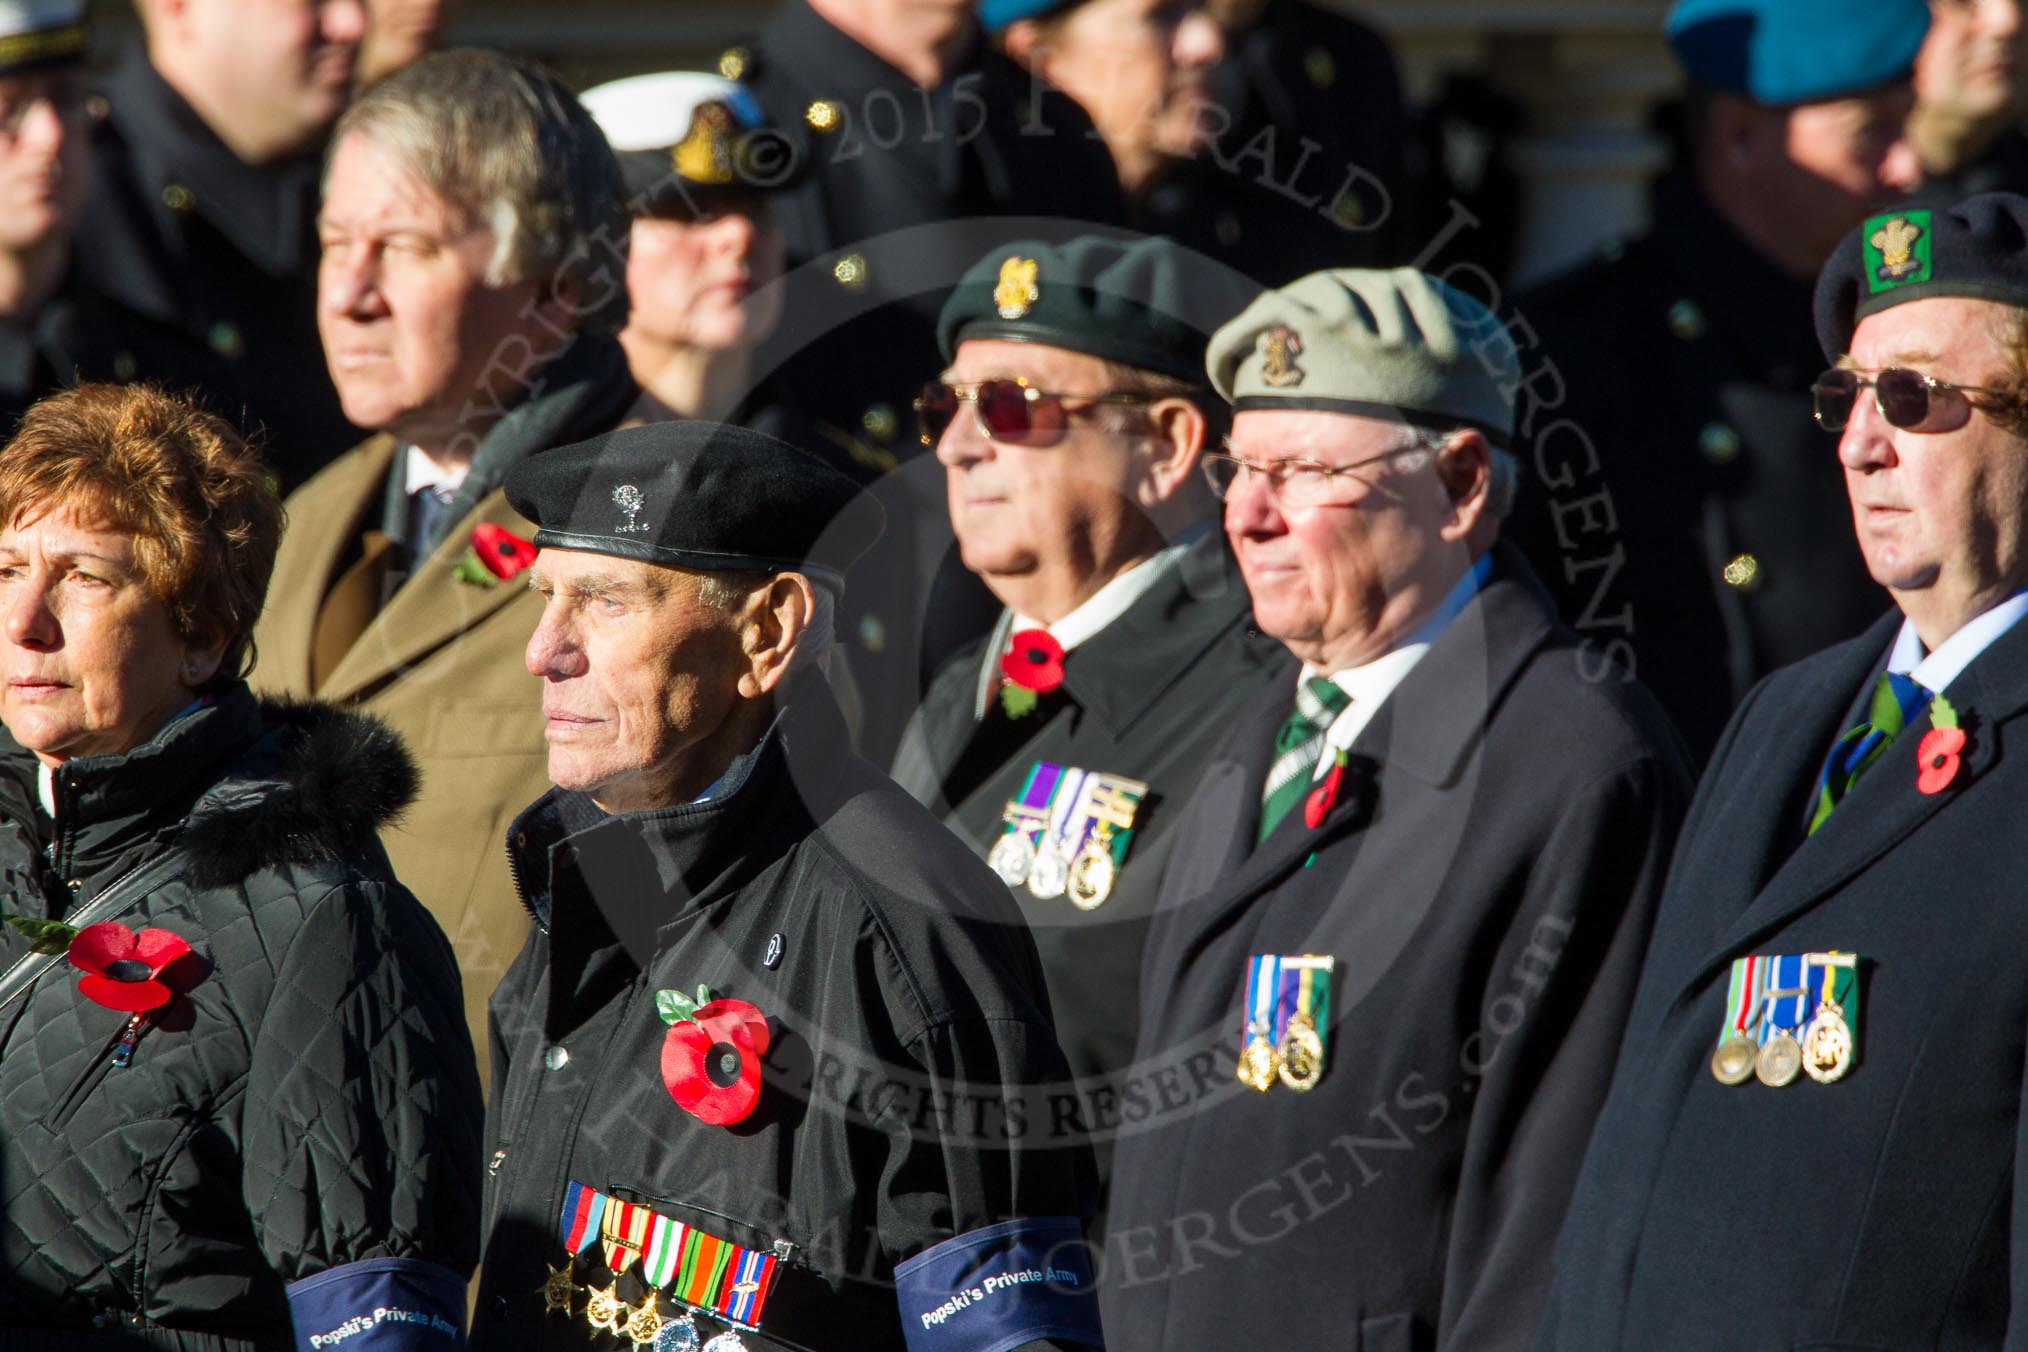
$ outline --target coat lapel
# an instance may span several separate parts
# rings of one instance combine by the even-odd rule
[[[1822,901],[1928,821],[1974,791],[2003,753],[2000,724],[2028,705],[2028,625],[2017,625],[1980,655],[1952,684],[1947,693],[1967,727],[1968,741],[1955,782],[1940,792],[1926,795],[1917,788],[1918,745],[1933,725],[1928,713],[1910,723],[1859,781],[1817,833],[1796,846],[1691,975],[1691,985],[1763,936]],[[1831,743],[1842,729],[1834,725],[1851,704],[1852,693],[1876,668],[1895,625],[1888,621],[1838,669],[1817,715],[1783,720],[1773,735],[1795,728],[1767,761],[1791,767],[1781,810],[1759,825],[1753,839],[1740,841],[1738,847],[1774,859],[1786,842],[1794,839],[1803,800],[1814,788]]]
[[[389,469],[398,443],[390,434],[380,434],[363,443],[357,452],[332,466],[333,483],[316,486],[313,503],[350,504],[350,509],[293,513],[288,521],[285,549],[299,552],[309,562],[300,574],[309,585],[278,600],[268,618],[273,634],[263,644],[261,657],[278,664],[279,670],[261,672],[263,682],[273,682],[294,694],[321,694],[316,677],[315,640],[321,625],[326,601],[357,554],[362,535],[378,523]]]
[[[345,701],[407,668],[521,597],[527,588],[521,579],[501,581],[490,587],[460,580],[453,573],[469,547],[472,529],[483,522],[499,525],[527,539],[534,529],[507,504],[504,492],[497,490],[481,501],[477,510],[454,525],[437,549],[414,570],[336,667],[319,693],[322,699]]]

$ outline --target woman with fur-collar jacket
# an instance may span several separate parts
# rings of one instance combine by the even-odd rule
[[[0,1193],[0,1350],[169,1348],[224,1352],[344,1345],[348,1352],[435,1352],[461,1345],[466,1281],[476,1258],[480,1095],[453,953],[439,928],[391,874],[375,833],[414,796],[417,772],[395,736],[374,721],[321,706],[257,701],[240,678],[277,545],[282,512],[257,458],[227,424],[147,387],[83,386],[35,406],[0,455],[0,718],[11,738],[0,751]]]

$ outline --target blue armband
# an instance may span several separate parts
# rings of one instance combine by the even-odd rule
[[[383,1258],[344,1264],[287,1285],[297,1352],[319,1352],[340,1347],[346,1352],[460,1352],[465,1341],[466,1283],[448,1268],[424,1260]]]
[[[1103,1338],[1088,1250],[1078,1221],[1066,1216],[1012,1221],[955,1236],[897,1266],[895,1280],[908,1352],[1003,1352],[1032,1340],[1053,1339],[1103,1347]]]

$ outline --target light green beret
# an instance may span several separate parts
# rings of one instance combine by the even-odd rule
[[[1400,420],[1440,428],[1468,426],[1481,430],[1494,445],[1507,446],[1512,428],[1512,395],[1519,382],[1519,362],[1510,336],[1483,303],[1413,268],[1388,270],[1340,269],[1317,272],[1263,295],[1213,334],[1207,352],[1207,371],[1213,387],[1239,411],[1271,408],[1327,411]]]

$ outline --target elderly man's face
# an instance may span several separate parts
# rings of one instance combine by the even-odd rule
[[[1148,447],[1135,435],[1105,429],[1120,408],[1067,399],[1061,439],[1037,446],[1014,445],[988,437],[971,407],[962,405],[936,446],[937,459],[945,466],[949,509],[964,565],[989,583],[1053,572],[1068,578],[1106,577],[1142,550],[1148,528],[1141,503],[1149,500]],[[1090,396],[1112,392],[1105,363],[1094,356],[1039,344],[979,338],[961,342],[945,380],[963,388],[987,379],[1022,379],[1035,389],[1052,394]]]
[[[0,248],[24,251],[71,230],[82,208],[88,181],[88,143],[82,123],[82,71],[65,70],[0,77]]]
[[[746,668],[736,619],[700,598],[695,574],[595,553],[549,548],[541,551],[531,571],[531,586],[544,599],[544,614],[524,653],[528,670],[542,679],[550,780],[561,788],[585,792],[609,813],[673,806],[692,766],[719,751],[714,742],[736,707],[739,677]]]
[[[532,368],[531,352],[547,353],[553,342],[538,315],[539,284],[535,279],[495,286],[486,279],[499,242],[491,228],[464,215],[366,137],[352,132],[339,143],[329,166],[319,227],[322,254],[319,272],[318,323],[328,364],[346,416],[359,426],[388,431],[433,453],[460,445],[467,456],[477,443],[464,429],[481,426],[516,401],[518,381]]]
[[[1862,391],[1838,443],[1860,547],[1874,580],[1889,589],[1932,647],[1965,621],[2028,582],[2028,442],[1998,426],[1959,394],[1932,393],[1931,432],[1894,428],[1882,416],[1870,391]],[[1906,367],[1954,384],[2007,388],[2020,376],[2002,348],[2001,337],[2023,312],[1996,303],[1958,298],[1933,298],[1903,303],[1865,318],[1856,328],[1846,364],[1868,375],[1886,367]]]
[[[1435,469],[1412,455],[1378,462],[1333,480],[1338,494],[1329,504],[1294,508],[1281,504],[1261,475],[1243,473],[1227,494],[1224,524],[1253,600],[1256,623],[1301,658],[1328,672],[1363,663],[1387,650],[1437,605],[1471,560],[1456,523],[1456,510]],[[1252,409],[1234,416],[1231,453],[1256,464],[1302,459],[1340,467],[1383,455],[1408,443],[1409,429],[1396,422],[1327,412]]]

